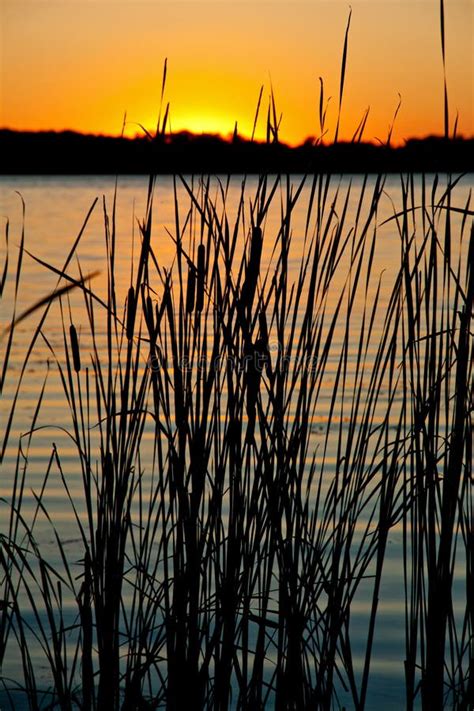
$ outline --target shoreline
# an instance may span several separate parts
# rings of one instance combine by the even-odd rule
[[[291,147],[283,143],[256,143],[239,138],[229,141],[213,135],[195,135],[183,133],[157,140],[86,135],[73,132],[20,132],[0,129],[0,175],[51,175],[158,174],[303,174],[436,173],[442,172],[455,173],[472,172],[474,168],[474,139],[457,138],[448,140],[437,137],[408,140],[404,146],[394,147],[369,143],[345,143],[314,145],[309,141],[297,147]]]

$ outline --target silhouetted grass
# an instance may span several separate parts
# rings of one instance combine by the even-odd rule
[[[472,404],[473,362],[472,341],[474,232],[471,227],[468,247],[454,260],[453,249],[459,251],[459,243],[453,246],[451,202],[456,181],[453,180],[438,198],[436,181],[432,189],[432,205],[427,202],[427,185],[423,184],[422,204],[423,216],[421,239],[415,237],[413,224],[405,217],[399,224],[403,252],[406,305],[403,316],[405,355],[403,365],[405,385],[410,402],[410,430],[412,434],[405,455],[407,496],[411,504],[406,515],[407,685],[407,707],[412,709],[416,690],[416,679],[419,674],[424,709],[468,708],[472,700],[472,605],[468,592],[473,578],[470,563],[469,520],[472,514]],[[460,619],[453,606],[453,582],[456,564],[465,566],[466,608]],[[407,202],[412,186],[408,182],[403,186]],[[460,239],[468,229],[467,221],[463,220]],[[470,209],[467,203],[465,217]]]
[[[467,261],[452,243],[451,196],[455,181],[436,199],[436,184],[429,200],[424,187],[420,206],[415,201],[413,182],[403,182],[404,211],[394,216],[400,231],[401,261],[382,317],[371,267],[377,238],[377,212],[385,181],[364,182],[357,197],[350,186],[329,204],[329,177],[312,178],[303,250],[294,284],[289,279],[293,213],[300,203],[305,177],[294,188],[288,179],[261,177],[247,215],[244,184],[234,225],[227,222],[227,186],[222,183],[213,199],[207,180],[194,187],[180,178],[189,195],[189,210],[183,217],[176,196],[175,255],[171,271],[159,262],[151,234],[154,180],[150,180],[147,213],[140,225],[141,245],[124,305],[120,306],[115,273],[115,218],[104,208],[107,261],[107,301],[67,271],[77,242],[60,274],[66,282],[28,312],[43,312],[31,339],[48,338],[43,324],[54,298],[60,301],[64,335],[63,354],[51,346],[71,414],[71,431],[82,473],[84,513],[71,495],[58,450],[54,446],[31,520],[21,515],[29,448],[21,446],[10,504],[11,524],[0,543],[3,569],[2,648],[17,643],[23,668],[21,685],[32,709],[43,703],[28,640],[32,634],[41,647],[51,675],[49,699],[61,708],[267,708],[333,708],[341,685],[350,690],[354,708],[365,708],[388,532],[398,520],[404,524],[407,604],[407,705],[413,705],[420,665],[423,708],[468,707],[473,616],[469,602],[461,625],[454,617],[451,594],[455,551],[465,550],[466,580],[471,580],[470,530],[472,354],[472,229]],[[55,534],[61,567],[52,569],[35,540],[36,519],[43,514],[56,529],[42,501],[51,470],[59,472],[82,542],[82,574],[78,580],[59,534]],[[351,639],[351,605],[362,582],[371,602],[362,672],[355,671]],[[91,346],[85,354],[64,300],[70,288],[82,290]],[[322,440],[316,449],[314,429],[330,358],[337,362]],[[145,471],[140,454],[143,431],[150,418],[155,427],[153,464]],[[281,226],[265,250],[265,222],[272,203],[281,202]],[[77,606],[73,624],[66,623],[62,611],[65,598]],[[14,315],[5,341],[8,354],[19,317]],[[346,224],[347,205],[357,198],[355,222]],[[96,339],[97,324],[106,324],[106,350]],[[33,438],[43,391],[26,442]],[[328,455],[333,442],[338,443],[334,462]],[[338,297],[329,301],[337,275]],[[468,204],[460,229],[467,231]]]
[[[61,269],[34,258],[58,278],[55,290],[19,315],[17,307],[25,245],[23,232],[13,273],[8,228],[1,291],[11,285],[14,305],[3,337],[2,390],[20,321],[37,319],[8,407],[1,455],[5,455],[28,364],[38,338],[46,344],[61,381],[71,420],[63,428],[74,445],[81,481],[80,501],[74,493],[59,449],[54,443],[32,511],[25,510],[29,456],[47,383],[42,385],[28,431],[20,440],[8,502],[8,528],[1,535],[0,659],[16,653],[20,668],[16,679],[1,679],[12,708],[109,709],[330,709],[342,707],[342,692],[349,695],[353,709],[366,708],[389,533],[396,524],[403,530],[406,707],[469,709],[473,697],[472,397],[473,373],[474,231],[470,201],[463,208],[452,204],[459,178],[428,184],[425,176],[418,196],[413,176],[401,176],[402,209],[390,218],[400,235],[400,260],[383,279],[373,268],[386,178],[363,178],[359,188],[324,174],[298,178],[262,175],[252,196],[244,176],[235,214],[231,218],[229,180],[174,177],[174,250],[171,264],[163,262],[152,232],[156,177],[151,176],[128,286],[118,283],[116,267],[116,191],[111,207],[103,200],[106,296],[99,298],[90,275],[72,274],[73,261],[96,199]],[[79,541],[72,558],[47,506],[46,494],[52,474],[59,477]],[[368,601],[367,632],[362,651],[355,650],[351,618],[358,594]],[[38,520],[49,522],[59,561],[55,566],[37,538]],[[49,340],[46,318],[56,303],[63,335],[61,347]],[[306,211],[301,253],[293,254],[294,211]],[[280,120],[271,94],[267,121],[269,142],[277,143]],[[465,609],[455,610],[452,587],[463,565]],[[349,23],[344,42],[336,139],[342,105]],[[159,119],[155,142],[164,136],[169,109]],[[49,671],[47,685],[37,672],[38,654]],[[152,428],[152,453],[147,459],[144,432]],[[325,131],[324,95],[321,81],[321,138]],[[82,293],[83,308],[71,307],[70,296]],[[353,137],[360,142],[368,114],[364,115]],[[280,216],[275,229],[270,215],[276,208]],[[441,22],[444,62],[444,18]]]

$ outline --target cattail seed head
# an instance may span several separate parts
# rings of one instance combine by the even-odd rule
[[[153,305],[151,297],[147,295],[145,312],[147,324],[150,334],[154,329],[154,316]]]
[[[72,323],[70,326],[70,339],[71,347],[73,358],[73,364],[75,372],[79,372],[81,368],[81,364],[79,347],[77,333],[75,327]]]
[[[263,342],[268,346],[268,330],[265,311],[263,309],[259,314],[259,322],[260,336]]]
[[[136,301],[135,297],[134,288],[131,286],[128,291],[127,306],[126,334],[128,340],[131,340],[133,337],[134,326],[136,309]]]
[[[262,232],[260,227],[254,227],[252,231],[249,260],[247,266],[244,284],[242,290],[242,301],[245,307],[251,308],[257,284],[259,274],[263,241],[262,238]]]
[[[196,311],[200,313],[203,309],[204,303],[204,295],[205,273],[205,247],[202,243],[198,246],[197,263],[197,286],[196,307]]]
[[[196,278],[195,271],[193,267],[189,267],[188,270],[187,291],[186,298],[186,311],[188,314],[192,314],[194,307],[195,298],[196,282]]]

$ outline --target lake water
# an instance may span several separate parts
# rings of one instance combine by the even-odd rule
[[[78,251],[78,261],[74,259],[67,272],[78,277],[79,263],[82,273],[103,270],[94,282],[94,289],[99,296],[105,297],[103,197],[110,215],[114,191],[114,178],[109,176],[2,176],[0,180],[0,216],[9,220],[10,260],[15,261],[23,224],[25,232],[25,248],[40,260],[61,269],[72,245],[95,198],[99,198],[86,227]],[[27,519],[35,509],[34,493],[40,490],[54,443],[60,453],[72,496],[81,506],[81,480],[75,447],[65,431],[71,426],[69,410],[53,356],[45,340],[39,337],[35,345],[20,392],[2,471],[0,496],[9,499],[20,436],[29,431],[36,404],[48,369],[49,373],[35,433],[29,444],[27,489],[22,511]],[[389,533],[366,709],[398,709],[404,707],[405,607],[402,556],[403,533],[400,525],[395,525]],[[376,219],[378,226],[372,280],[367,290],[367,301],[374,299],[380,276],[381,286],[379,309],[367,358],[368,370],[375,357],[377,341],[400,259],[400,241],[396,220],[386,221],[403,208],[399,176],[387,176]],[[145,214],[148,179],[144,176],[126,176],[118,180],[116,276],[120,298],[124,301],[130,281],[131,263],[139,250],[139,231],[137,223]],[[171,267],[175,248],[171,235],[176,235],[175,201],[172,177],[157,178],[155,193],[152,246],[161,265]],[[51,477],[44,495],[45,505],[72,559],[79,559],[80,539],[59,478]],[[17,308],[17,315],[53,290],[58,277],[25,254]],[[6,421],[29,340],[41,312],[36,312],[20,323],[16,331],[2,401],[2,424]],[[311,185],[310,180],[303,188],[293,213],[292,242],[289,269],[289,281],[296,280],[304,242]],[[332,179],[328,203],[333,202],[339,216],[350,184],[351,192],[345,219],[349,229],[356,219],[363,179],[359,175]],[[362,586],[352,605],[351,625],[356,667],[360,661],[356,654],[365,646],[368,604]],[[272,246],[280,224],[280,207],[285,200],[286,186],[284,182],[277,191],[265,225],[264,266],[272,263]],[[314,424],[316,439],[326,426],[325,413],[332,395],[331,377],[335,377],[338,365],[336,337]],[[51,347],[61,353],[63,334],[59,304],[54,304],[42,329]],[[50,551],[52,565],[59,562],[50,524],[44,517],[39,517],[35,536],[44,553]],[[229,223],[233,224],[240,200],[242,179],[236,176],[230,179],[226,201]],[[465,206],[474,187],[474,173],[462,178],[453,193],[452,203],[461,208]],[[80,296],[71,294],[71,307],[76,325],[86,345],[86,321]],[[335,304],[347,276],[343,261],[339,267],[341,282],[334,281],[326,303],[330,313]],[[7,286],[1,308],[1,327],[5,327],[12,317],[12,283]],[[177,191],[181,226],[185,221],[191,204],[187,190],[178,182]],[[18,679],[19,659],[7,652],[2,671],[5,678]],[[153,432],[151,427],[145,430],[143,442],[143,466],[151,465]],[[36,659],[39,679],[48,679],[47,666],[38,649]],[[246,203],[256,191],[257,179],[248,177],[246,189]],[[0,507],[0,532],[7,529],[8,506]],[[363,312],[363,304],[356,304],[354,312],[354,334]],[[250,219],[248,214],[236,249],[242,250]],[[199,235],[199,224],[191,221],[186,230],[186,236]],[[336,457],[337,442],[329,444],[328,460]],[[415,196],[421,193],[421,176],[414,176]],[[219,183],[213,179],[211,190],[219,204]],[[102,324],[97,324],[98,343],[105,343]],[[370,188],[363,202],[362,214],[370,206]],[[291,182],[295,191],[302,178],[293,175]],[[350,707],[350,697],[341,694],[341,701]],[[433,176],[427,176],[428,194],[433,183]],[[355,340],[350,358],[354,359],[358,344]],[[23,223],[21,199],[22,195],[26,209]],[[194,190],[199,194],[199,181],[194,178]],[[375,184],[375,175],[368,179],[369,188]],[[438,196],[446,181],[440,178]],[[461,227],[461,214],[453,226]],[[4,708],[0,689],[0,707]]]

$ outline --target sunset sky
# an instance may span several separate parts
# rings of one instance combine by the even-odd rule
[[[323,77],[329,104],[327,141],[333,138],[337,111],[341,57],[349,3],[340,1],[259,0],[251,3],[240,0],[189,1],[119,0],[1,0],[1,63],[0,126],[21,130],[70,129],[93,133],[120,134],[124,112],[127,111],[127,135],[139,133],[138,122],[153,129],[158,111],[164,57],[168,58],[166,100],[170,102],[171,129],[231,133],[237,120],[240,134],[250,135],[260,88],[263,83],[265,107],[261,114],[258,136],[263,137],[270,86],[274,89],[278,111],[282,113],[281,138],[293,145],[318,134],[319,75]],[[409,137],[443,133],[443,79],[438,0],[351,0],[352,14],[340,138],[350,138],[366,108],[370,106],[365,139],[385,138],[401,93],[402,104],[394,130],[395,143]],[[447,71],[451,124],[459,111],[458,131],[467,136],[474,136],[474,0],[445,0]]]

